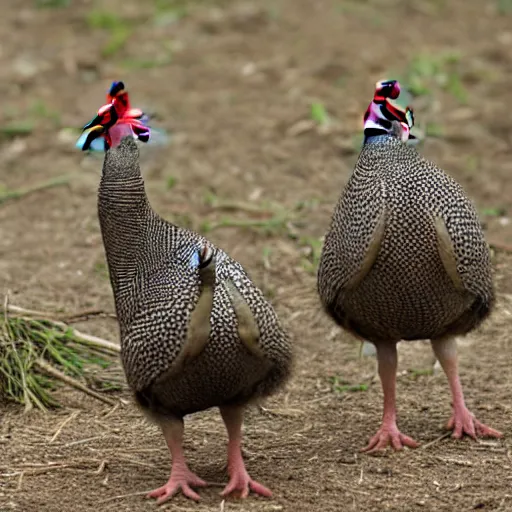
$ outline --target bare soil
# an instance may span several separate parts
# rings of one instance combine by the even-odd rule
[[[512,119],[508,112],[512,79],[512,16],[508,2],[465,0],[369,0],[364,2],[287,0],[181,2],[173,19],[160,8],[177,2],[109,1],[114,17],[104,17],[100,1],[40,2],[54,5],[42,9],[34,1],[1,2],[0,31],[0,89],[5,130],[0,130],[0,184],[8,190],[30,187],[64,176],[69,184],[39,191],[0,205],[0,289],[17,305],[53,311],[114,310],[96,213],[96,192],[102,160],[75,151],[74,138],[61,129],[85,124],[101,104],[111,80],[124,79],[135,104],[154,114],[154,124],[172,134],[170,145],[143,149],[141,159],[151,203],[163,217],[203,232],[242,263],[273,302],[296,344],[297,366],[287,389],[264,406],[248,411],[245,427],[245,456],[251,475],[275,491],[273,499],[221,500],[218,485],[202,491],[200,505],[179,496],[164,508],[179,511],[382,511],[512,510],[511,407],[512,363],[509,329],[512,319],[512,226],[507,213],[512,206]],[[329,223],[332,209],[354,165],[362,116],[378,79],[407,75],[411,71],[430,88],[416,103],[416,117],[432,134],[420,149],[460,181],[481,211],[489,240],[497,246],[494,256],[499,302],[491,320],[460,343],[461,374],[470,407],[481,420],[504,432],[503,440],[457,441],[441,436],[451,408],[448,387],[443,374],[431,374],[432,356],[428,343],[401,344],[398,381],[399,427],[424,447],[375,457],[358,453],[379,425],[382,396],[372,357],[359,358],[359,346],[321,313],[315,291],[315,250]],[[157,507],[140,494],[165,483],[171,463],[161,434],[133,407],[128,390],[115,395],[128,401],[113,409],[75,391],[58,390],[63,407],[56,412],[24,414],[17,406],[0,406],[0,511],[152,511]],[[225,484],[225,432],[216,410],[186,419],[186,450],[192,469],[209,481]],[[117,340],[116,322],[107,319],[78,324],[84,331]],[[311,118],[311,104],[323,103],[331,121],[319,127]],[[332,389],[332,376],[348,384],[369,386],[359,393]],[[13,136],[13,121],[25,123],[25,135]],[[219,209],[219,203],[229,201],[234,209]]]

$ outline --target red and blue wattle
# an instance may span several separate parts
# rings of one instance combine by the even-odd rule
[[[75,146],[82,150],[105,151],[112,147],[117,146],[123,137],[130,136],[145,143],[149,141],[151,134],[151,130],[148,124],[148,117],[139,109],[131,108],[128,92],[125,89],[123,82],[113,82],[107,96],[107,103],[99,109],[95,118],[85,125],[82,133]]]
[[[399,121],[402,127],[401,138],[404,143],[415,137],[409,132],[414,125],[414,115],[411,107],[402,108],[392,103],[391,100],[395,100],[399,97],[401,89],[398,81],[394,80],[377,82],[373,98],[364,115],[364,128],[365,134],[375,133],[390,132],[392,121]]]

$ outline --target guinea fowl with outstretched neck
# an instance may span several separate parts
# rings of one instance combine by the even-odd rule
[[[290,343],[273,309],[239,264],[200,235],[165,221],[154,212],[147,199],[139,165],[139,152],[135,139],[147,141],[151,130],[141,121],[142,113],[115,99],[126,93],[119,83],[113,83],[112,100],[87,127],[79,143],[86,150],[98,136],[104,138],[106,152],[99,191],[98,211],[120,330],[122,360],[128,382],[140,406],[161,428],[172,457],[172,469],[168,483],[148,494],[162,504],[180,490],[188,497],[198,501],[199,496],[193,488],[208,485],[188,468],[183,449],[184,416],[218,406],[228,434],[228,471],[231,478],[221,495],[238,493],[245,498],[251,491],[269,497],[272,492],[249,476],[241,454],[242,423],[244,410],[250,402],[276,392],[289,375],[292,356]]]
[[[318,291],[326,311],[342,328],[376,345],[379,371],[384,397],[384,409],[381,427],[363,450],[369,452],[380,450],[391,444],[394,449],[419,446],[417,442],[399,431],[396,420],[397,341],[428,339],[448,379],[452,396],[452,415],[447,425],[455,438],[485,436],[500,437],[501,433],[478,421],[466,406],[459,376],[455,336],[466,334],[478,326],[489,314],[494,303],[494,294],[489,250],[475,209],[459,184],[432,163],[421,157],[415,148],[407,144],[414,121],[411,108],[401,109],[392,100],[398,99],[400,88],[397,81],[378,82],[373,100],[364,117],[364,143],[353,173],[334,211],[330,228],[325,237],[318,273]]]

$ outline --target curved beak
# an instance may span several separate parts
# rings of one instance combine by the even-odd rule
[[[91,128],[93,128],[97,125],[102,125],[103,117],[102,115],[97,115],[97,116],[90,121],[90,122],[83,126],[83,131],[85,131]]]
[[[113,104],[107,104],[100,108],[96,116],[88,123],[83,127],[83,130],[86,130],[95,126],[96,125],[100,125],[104,126],[107,130],[112,127],[118,122],[119,116]]]
[[[98,124],[88,127],[92,123],[89,123],[84,129],[82,134],[76,143],[76,147],[82,151],[86,151],[90,149],[91,145],[95,139],[104,135],[106,131],[105,127],[100,124]]]

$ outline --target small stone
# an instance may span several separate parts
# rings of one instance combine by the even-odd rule
[[[13,65],[13,69],[16,74],[20,77],[26,79],[30,79],[35,77],[39,73],[40,69],[37,63],[33,60],[26,56],[22,56],[14,60]]]
[[[241,70],[243,76],[250,76],[255,74],[257,70],[256,64],[253,62],[248,62],[250,63],[246,63],[242,68],[242,72]]]

